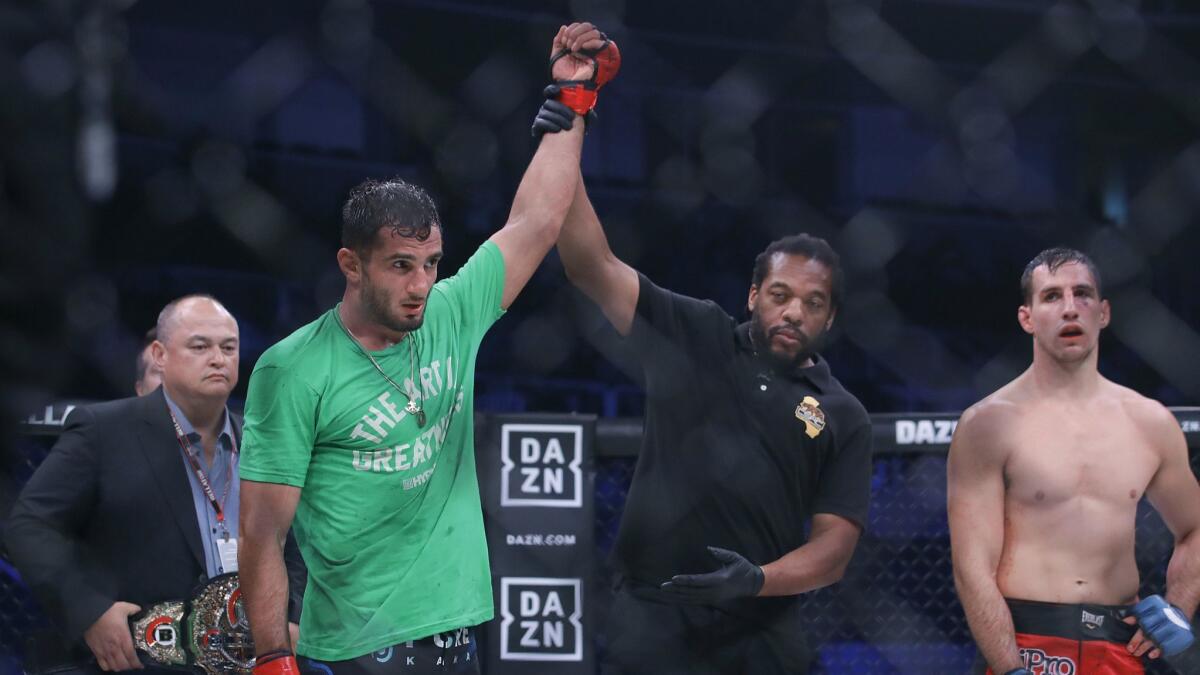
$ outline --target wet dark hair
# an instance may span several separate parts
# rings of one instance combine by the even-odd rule
[[[436,206],[432,199],[424,189],[398,178],[383,181],[367,180],[353,188],[342,210],[342,225],[341,234],[342,246],[368,258],[376,244],[378,230],[389,226],[397,236],[410,237],[422,241],[428,238],[433,227],[442,227]]]
[[[1102,297],[1100,272],[1094,262],[1084,253],[1075,249],[1063,247],[1054,247],[1042,251],[1027,264],[1024,270],[1020,281],[1022,297],[1026,305],[1031,304],[1033,291],[1032,284],[1032,277],[1035,270],[1044,264],[1050,273],[1054,273],[1065,264],[1076,263],[1085,265],[1089,271],[1093,279],[1098,297]]]
[[[752,277],[752,284],[756,287],[760,287],[770,270],[771,258],[778,253],[802,256],[822,263],[830,270],[832,279],[830,304],[833,309],[839,306],[844,290],[844,276],[839,256],[824,239],[802,233],[783,237],[772,242],[756,257]]]

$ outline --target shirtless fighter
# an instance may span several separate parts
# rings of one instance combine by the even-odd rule
[[[1117,675],[1143,672],[1141,656],[1175,655],[1193,642],[1190,620],[1200,599],[1200,489],[1189,465],[1186,443],[1178,422],[1164,406],[1102,377],[1097,370],[1097,338],[1110,319],[1110,304],[1100,296],[1100,276],[1093,262],[1080,251],[1058,248],[1044,251],[1028,264],[1021,279],[1024,302],[1018,310],[1018,322],[1033,338],[1033,363],[1022,375],[965,411],[954,435],[948,463],[949,514],[955,583],[972,632],[990,674]],[[1174,536],[1175,548],[1168,567],[1166,599],[1157,595],[1138,600],[1139,577],[1134,555],[1134,530],[1138,501],[1145,494]]]

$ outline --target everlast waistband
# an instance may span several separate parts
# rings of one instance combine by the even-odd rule
[[[1130,642],[1137,630],[1137,626],[1124,623],[1123,619],[1129,615],[1132,605],[1064,604],[1012,599],[1006,599],[1013,620],[1015,632],[1082,641],[1100,640],[1124,644]]]

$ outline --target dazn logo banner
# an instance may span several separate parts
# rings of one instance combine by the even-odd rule
[[[501,428],[501,506],[525,506],[559,508],[582,508],[583,475],[581,471],[583,430],[582,425],[566,424],[504,424]]]
[[[583,641],[581,583],[579,578],[501,577],[501,660],[526,661],[581,661],[583,657]]]

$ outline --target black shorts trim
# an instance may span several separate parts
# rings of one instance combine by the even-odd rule
[[[399,643],[355,658],[339,661],[322,661],[303,656],[297,657],[301,675],[427,675],[453,673],[461,675],[478,675],[480,669],[476,627],[451,630],[417,640]]]

